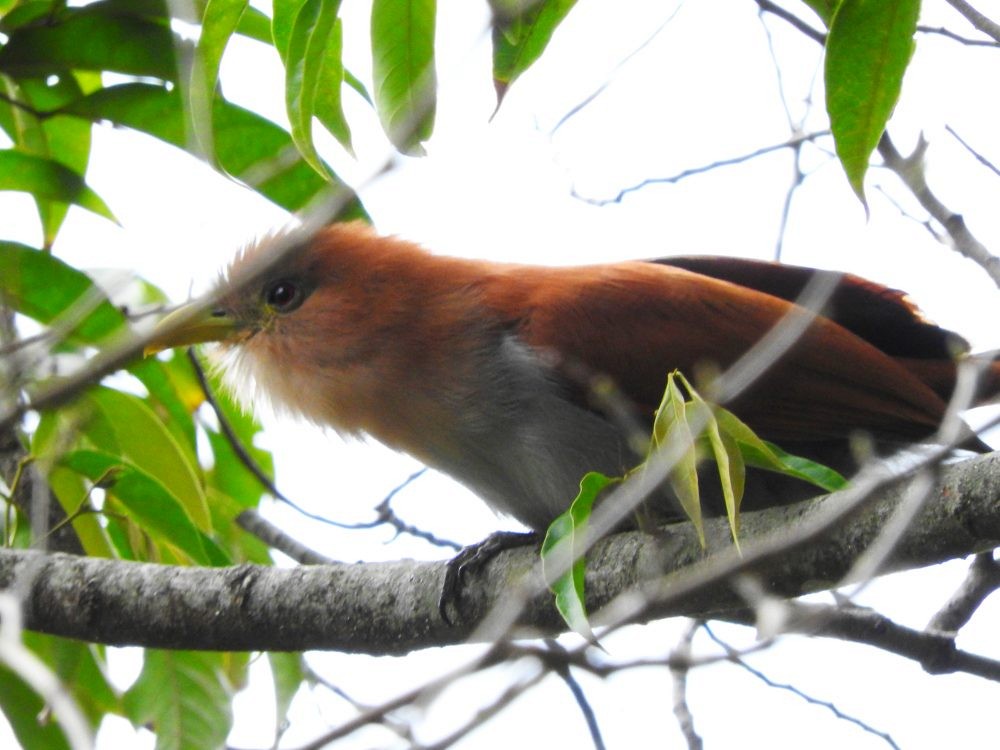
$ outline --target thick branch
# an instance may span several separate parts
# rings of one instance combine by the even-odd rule
[[[492,606],[506,596],[523,574],[539,582],[534,548],[503,552],[468,581],[456,625],[448,626],[438,614],[438,598],[446,563],[407,561],[309,566],[289,570],[248,565],[217,569],[153,565],[19,551],[0,552],[0,587],[16,589],[24,597],[26,626],[36,630],[95,642],[189,649],[238,650],[287,650],[326,649],[394,655],[418,648],[459,643],[469,638]],[[936,495],[901,542],[890,564],[893,570],[929,565],[994,547],[1000,542],[1000,452],[946,467]],[[587,583],[592,612],[653,575],[682,576],[689,565],[712,566],[713,559],[702,554],[688,525],[680,524],[654,536],[633,531],[600,541],[590,555]],[[780,596],[793,596],[838,582],[857,556],[874,541],[898,502],[903,488],[898,484],[874,499],[868,508],[826,538],[758,567],[755,572]],[[748,556],[754,544],[781,529],[791,537],[838,495],[743,515],[741,539]],[[699,589],[681,600],[647,610],[647,617],[710,613],[744,605],[725,580]],[[548,634],[560,630],[559,620],[546,595],[539,595],[526,606],[520,621]],[[708,523],[709,549],[727,549],[728,524],[719,518]]]

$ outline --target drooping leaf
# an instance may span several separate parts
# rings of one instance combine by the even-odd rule
[[[913,52],[920,0],[842,0],[832,20],[826,46],[825,77],[827,108],[837,152],[852,188],[864,204],[864,181],[870,155],[878,143],[900,95],[903,78]]]
[[[292,212],[303,209],[331,186],[298,156],[289,134],[272,122],[216,96],[213,118],[215,157],[227,173],[244,182],[278,205]],[[109,87],[83,98],[66,110],[93,121],[106,120],[147,133],[183,149],[191,147],[185,136],[183,110],[179,94],[156,85],[136,83]],[[349,196],[340,218],[369,218],[352,190],[338,182]]]
[[[590,472],[584,476],[580,483],[580,491],[568,510],[559,516],[550,524],[541,548],[541,556],[544,574],[550,589],[555,595],[556,607],[569,627],[589,641],[596,644],[596,639],[590,627],[585,604],[585,561],[583,552],[588,524],[594,503],[602,491],[621,479],[608,477],[596,472]]]
[[[549,43],[554,32],[575,4],[576,0],[489,0],[494,16],[492,35],[493,49],[493,77],[499,106],[511,84],[533,64],[537,61]]]
[[[89,158],[91,139],[91,124],[77,118],[58,116],[39,117],[34,113],[55,110],[100,84],[97,75],[82,73],[67,73],[43,79],[28,78],[17,81],[7,76],[0,76],[0,89],[10,100],[27,106],[8,105],[9,123],[0,123],[11,137],[18,150],[58,162],[80,175],[85,174]],[[35,196],[43,231],[45,248],[51,247],[69,208],[68,204]]]
[[[225,655],[211,652],[171,651],[147,649],[144,654],[144,665],[138,680],[126,693],[125,704],[129,718],[136,726],[151,725],[157,736],[157,747],[178,750],[223,747],[232,724],[231,702],[233,687],[226,673]]]
[[[324,123],[345,147],[350,149],[350,133],[341,106],[340,92],[343,84],[343,70],[341,58],[342,38],[340,24],[337,15],[341,0],[307,0],[300,7],[293,24],[286,52],[286,106],[291,124],[292,137],[303,158],[325,178],[327,171],[315,148],[312,132],[312,118],[320,115]]]
[[[436,0],[375,0],[372,7],[371,26],[374,90],[376,106],[383,128],[393,145],[404,154],[423,154],[422,143],[431,137],[436,111],[436,80],[434,46]]]
[[[292,700],[300,688],[305,677],[302,653],[267,652],[268,660],[270,664],[274,687],[276,715],[276,726],[284,726],[288,720],[287,716]]]
[[[106,713],[122,711],[121,701],[105,674],[106,665],[102,647],[71,639],[57,637],[25,630],[21,636],[25,645],[48,666],[71,692],[72,696],[93,726],[97,725]]]
[[[49,254],[17,243],[0,241],[0,295],[6,304],[18,312],[47,325],[64,325],[68,339],[98,344],[124,328],[125,321],[121,312],[109,302],[104,294],[87,275]]]
[[[177,76],[175,50],[182,42],[174,36],[167,25],[139,16],[104,8],[85,7],[64,12],[55,22],[21,27],[12,32],[7,42],[0,50],[0,71],[17,77],[44,76],[70,70],[112,71],[130,75],[172,80]]]
[[[108,387],[96,387],[87,392],[83,401],[95,410],[114,431],[118,452],[136,467],[156,480],[175,498],[180,502],[188,516],[203,530],[211,530],[211,524],[204,491],[200,484],[190,452],[184,450],[163,423],[141,398]],[[114,451],[116,447],[95,439],[95,446],[105,450]]]
[[[222,56],[231,36],[235,33],[248,5],[248,0],[208,0],[205,6],[198,43],[195,49],[189,88],[189,106],[195,135],[208,160],[212,162],[214,151],[212,123],[213,101],[217,85]]]
[[[785,452],[777,446],[762,440],[744,423],[728,410],[717,408],[716,415],[722,431],[734,439],[747,465],[792,476],[815,485],[829,492],[833,492],[844,488],[847,484],[847,480],[833,469],[805,458],[794,456]]]
[[[156,479],[117,456],[96,451],[81,450],[68,453],[61,461],[62,465],[96,482],[106,485],[105,490],[122,504],[134,520],[158,543],[178,550],[191,562],[203,565],[215,565],[207,550],[204,539],[179,500],[164,488]]]
[[[45,702],[19,675],[4,666],[0,665],[0,708],[21,747],[30,750],[70,750],[70,745],[59,723],[55,721],[40,722],[39,717],[48,710]]]
[[[670,373],[663,398],[655,414],[650,449],[650,458],[661,451],[668,451],[677,457],[668,475],[668,482],[681,507],[695,528],[701,545],[705,547],[705,539],[697,467],[698,459],[695,440],[696,436],[688,421],[684,395],[676,378],[677,373]]]
[[[192,464],[196,464],[196,432],[191,413],[197,404],[193,405],[179,389],[177,381],[172,375],[171,370],[177,359],[184,359],[176,356],[168,361],[150,357],[138,360],[130,365],[128,369],[145,387],[149,393],[147,403],[184,450]]]
[[[72,526],[85,552],[90,556],[111,558],[115,555],[112,545],[104,528],[95,514],[81,511],[85,502],[89,501],[89,488],[79,474],[60,465],[57,460],[75,444],[79,429],[78,419],[69,409],[41,413],[38,426],[31,438],[32,455],[37,464],[47,468],[46,481],[67,517],[72,517]]]
[[[717,416],[718,410],[709,405],[679,371],[676,376],[683,384],[691,400],[685,404],[688,423],[700,426],[709,448],[709,458],[717,467],[729,524],[734,543],[739,549],[739,508],[743,497],[745,482],[745,464],[736,442],[728,433],[721,429]]]
[[[105,218],[118,222],[103,200],[88,187],[80,174],[54,160],[10,149],[0,150],[0,191],[7,190],[27,192],[40,199],[76,204]]]
[[[272,0],[272,17],[271,30],[273,43],[283,62],[287,65],[289,46],[293,28],[300,10],[307,0]]]

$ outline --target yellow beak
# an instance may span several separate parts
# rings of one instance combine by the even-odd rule
[[[154,338],[144,349],[144,356],[148,356],[170,348],[206,342],[224,341],[234,335],[238,328],[236,320],[224,311],[200,308],[192,303],[170,313],[158,322],[153,331]]]

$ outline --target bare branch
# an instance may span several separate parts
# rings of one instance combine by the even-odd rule
[[[965,581],[946,604],[933,617],[927,627],[929,631],[954,636],[971,618],[974,613],[987,597],[1000,587],[1000,562],[996,561],[991,552],[984,552],[975,557]]]
[[[795,612],[795,617],[789,618],[785,631],[834,638],[872,646],[914,661],[930,674],[945,674],[962,672],[1000,683],[1000,661],[957,649],[954,638],[947,634],[917,630],[900,625],[874,610],[853,606],[808,604],[801,601],[788,604]],[[754,615],[748,609],[740,613],[728,613],[720,618],[749,625],[753,623]]]
[[[976,29],[993,38],[995,41],[1000,42],[1000,24],[993,21],[984,15],[964,0],[947,0],[948,3],[971,23]]]
[[[878,143],[878,150],[884,161],[884,165],[898,176],[910,190],[924,209],[946,229],[956,250],[982,267],[996,284],[1000,287],[1000,259],[991,253],[972,233],[966,225],[963,217],[946,207],[931,190],[926,181],[923,158],[927,148],[927,142],[921,137],[913,153],[906,157],[901,156],[886,131]]]
[[[31,629],[105,644],[222,650],[302,650],[314,648],[395,655],[417,648],[465,642],[495,604],[509,596],[513,581],[527,575],[528,589],[534,592],[518,621],[535,632],[556,633],[565,628],[546,591],[533,547],[505,551],[471,575],[453,627],[442,621],[437,604],[447,562],[400,562],[306,566],[290,570],[248,565],[225,568],[176,567],[10,550],[0,552],[0,588],[9,587],[30,563],[40,568],[25,584],[25,624]],[[589,607],[598,622],[615,621],[623,609],[632,621],[680,614],[699,615],[742,608],[743,600],[731,589],[732,576],[753,568],[775,596],[797,596],[819,581],[837,582],[850,568],[858,551],[871,545],[899,503],[904,487],[896,484],[840,528],[813,533],[817,520],[828,518],[830,509],[852,502],[848,491],[790,506],[743,514],[743,558],[732,553],[726,519],[712,519],[705,525],[709,548],[720,551],[706,559],[690,524],[677,524],[655,535],[631,532],[600,540],[590,552],[586,583]],[[995,500],[1000,494],[1000,454],[991,454],[944,468],[939,490],[895,550],[888,571],[933,564],[984,548],[1000,537],[1000,517]],[[612,609],[598,612],[624,592],[631,592]],[[641,583],[653,577],[653,587]]]
[[[807,23],[787,10],[777,5],[769,0],[755,0],[761,11],[770,13],[786,21],[805,35],[821,44],[825,44],[826,36],[823,32],[815,29]]]

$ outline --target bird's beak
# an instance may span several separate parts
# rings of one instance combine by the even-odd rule
[[[224,310],[200,309],[194,305],[186,305],[170,313],[158,322],[153,331],[153,338],[144,349],[144,356],[148,356],[170,348],[206,342],[225,341],[234,335],[238,328],[236,320]]]

